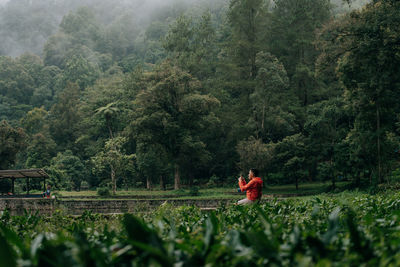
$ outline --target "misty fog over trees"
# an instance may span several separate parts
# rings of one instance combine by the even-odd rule
[[[174,188],[196,185],[233,185],[239,173],[252,167],[260,170],[267,186],[274,184],[300,183],[304,181],[328,181],[335,188],[335,182],[342,180],[352,181],[355,186],[372,185],[399,179],[400,89],[400,2],[391,0],[356,1],[302,0],[146,0],[68,0],[2,0],[0,8],[0,169],[45,168],[51,176],[51,185],[59,189],[79,190],[83,184],[91,187],[108,186],[112,189],[156,186]],[[2,181],[2,191],[8,191],[8,181]]]

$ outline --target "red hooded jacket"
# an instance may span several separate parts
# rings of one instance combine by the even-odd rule
[[[260,177],[254,177],[247,185],[246,182],[243,178],[239,182],[239,186],[241,190],[242,191],[246,191],[246,195],[248,199],[253,201],[256,200],[260,199],[262,195],[262,188],[263,182]]]

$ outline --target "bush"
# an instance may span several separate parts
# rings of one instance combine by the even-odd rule
[[[220,178],[215,175],[213,175],[209,180],[207,184],[208,187],[216,187],[218,185]]]
[[[106,187],[101,187],[97,189],[97,193],[99,196],[106,197],[111,195],[110,192],[110,190]]]
[[[394,170],[391,173],[391,175],[389,175],[388,180],[390,183],[400,183],[400,168],[398,168]]]
[[[191,187],[191,188],[189,192],[189,195],[192,196],[197,196],[201,193],[199,193],[199,188],[198,186],[195,186]]]
[[[282,181],[285,181],[285,176],[280,172],[276,173],[269,173],[266,180],[266,183],[268,183],[268,185],[278,185],[282,184]]]
[[[174,190],[174,194],[179,195],[186,195],[187,193],[184,189],[180,188],[181,189]]]
[[[82,181],[80,186],[80,190],[88,190],[89,189],[89,185],[88,182],[84,181]]]

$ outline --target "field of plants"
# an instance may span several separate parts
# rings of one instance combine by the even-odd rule
[[[204,212],[195,207],[187,206],[175,208],[165,204],[153,213],[114,215],[102,215],[86,212],[80,217],[66,215],[58,211],[50,217],[43,217],[27,212],[25,216],[11,216],[5,211],[0,218],[0,257],[2,266],[400,266],[400,192],[395,192],[372,195],[345,192],[334,196],[322,195],[312,197],[281,200],[274,200],[258,206],[233,206],[219,207],[216,211]]]

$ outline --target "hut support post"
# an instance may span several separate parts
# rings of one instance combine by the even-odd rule
[[[12,178],[12,192],[13,196],[15,193],[15,188],[14,190],[15,186],[15,178]]]

